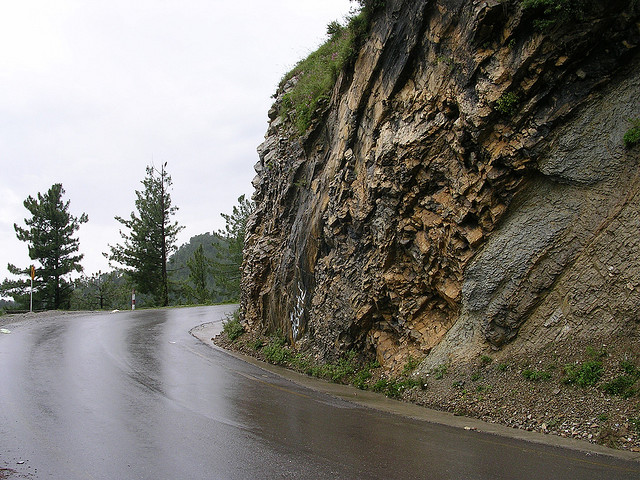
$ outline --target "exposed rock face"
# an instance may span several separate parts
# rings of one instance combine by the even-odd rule
[[[631,2],[613,0],[582,22],[542,33],[532,26],[531,12],[522,12],[519,1],[391,0],[377,21],[352,70],[339,78],[330,103],[306,136],[300,139],[287,120],[277,116],[278,101],[291,84],[284,87],[272,111],[254,182],[257,210],[249,221],[245,255],[242,307],[249,328],[284,331],[297,346],[310,346],[329,358],[351,348],[374,350],[381,363],[393,369],[409,355],[426,359],[423,367],[475,354],[482,348],[520,348],[519,339],[540,346],[564,335],[613,334],[637,326],[640,303],[640,203],[638,149],[624,149],[622,139],[631,118],[640,117],[640,24]]]

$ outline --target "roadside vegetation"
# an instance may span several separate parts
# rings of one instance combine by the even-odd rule
[[[409,358],[400,375],[386,375],[379,363],[375,360],[365,358],[355,350],[350,350],[333,362],[321,362],[309,352],[297,351],[289,346],[284,335],[276,334],[267,337],[259,335],[254,332],[245,333],[240,323],[236,312],[232,318],[223,323],[223,333],[219,339],[223,345],[250,355],[272,364],[279,365],[310,376],[336,383],[351,385],[360,389],[382,393],[391,398],[400,398],[405,391],[415,388],[420,389],[427,388],[426,380],[419,378],[415,378],[411,375],[418,364],[417,359]]]
[[[518,428],[580,439],[617,448],[640,451],[640,358],[633,348],[617,348],[614,353],[603,346],[599,348],[587,345],[579,349],[575,346],[562,350],[557,346],[535,358],[507,358],[484,354],[469,364],[439,364],[428,370],[417,371],[421,359],[410,357],[391,372],[374,359],[365,357],[352,349],[333,361],[323,363],[309,351],[298,351],[290,345],[282,334],[267,336],[243,331],[238,318],[238,326],[229,327],[215,340],[218,345],[321,379],[383,394],[390,398],[406,401],[460,415],[474,417]]]
[[[318,115],[321,108],[326,105],[331,95],[332,90],[341,71],[353,64],[360,47],[369,31],[374,14],[380,9],[384,7],[385,2],[378,0],[361,0],[357,2],[360,8],[349,16],[344,24],[334,20],[327,27],[328,40],[306,58],[302,60],[289,72],[284,76],[279,87],[283,88],[292,80],[289,90],[283,97],[279,113],[283,117],[290,117],[300,135],[304,134]]]

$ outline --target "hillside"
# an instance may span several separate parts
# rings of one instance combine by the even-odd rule
[[[545,410],[553,408],[554,426],[575,417],[579,423],[596,423],[599,441],[631,435],[636,446],[640,417],[637,407],[640,372],[640,239],[640,147],[624,138],[640,120],[640,6],[634,1],[543,0],[539,1],[388,0],[374,18],[369,32],[353,61],[344,65],[328,98],[319,101],[304,132],[284,104],[300,80],[294,74],[278,90],[254,179],[256,210],[248,222],[242,288],[242,317],[246,329],[255,333],[284,333],[292,351],[305,352],[319,361],[333,362],[351,350],[378,361],[386,375],[401,374],[409,363],[416,379],[447,372],[446,383],[433,383],[431,393],[413,392],[414,401],[462,412],[503,421],[521,414],[523,427],[550,430]],[[581,382],[582,367],[602,368],[594,382]],[[492,377],[493,393],[480,391],[472,378]],[[623,395],[605,387],[623,376],[629,384]],[[577,415],[557,413],[582,397]],[[478,406],[506,402],[500,414]],[[518,393],[509,402],[507,382],[517,385]],[[568,391],[565,401],[549,406]]]

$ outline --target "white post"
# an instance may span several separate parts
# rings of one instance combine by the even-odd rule
[[[136,303],[135,296],[135,289],[133,289],[132,292],[132,310],[135,310],[135,301]]]
[[[34,312],[33,311],[33,282],[35,275],[35,269],[33,265],[32,265],[30,269],[31,284],[30,295],[30,313]]]

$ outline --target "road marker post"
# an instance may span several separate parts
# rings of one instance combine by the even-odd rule
[[[135,298],[135,289],[133,289],[132,292],[132,296],[131,305],[132,305],[131,309],[134,310],[135,310],[136,299]]]
[[[30,296],[30,313],[34,312],[33,311],[33,283],[35,275],[35,269],[33,265],[31,265],[30,270],[31,283]]]

